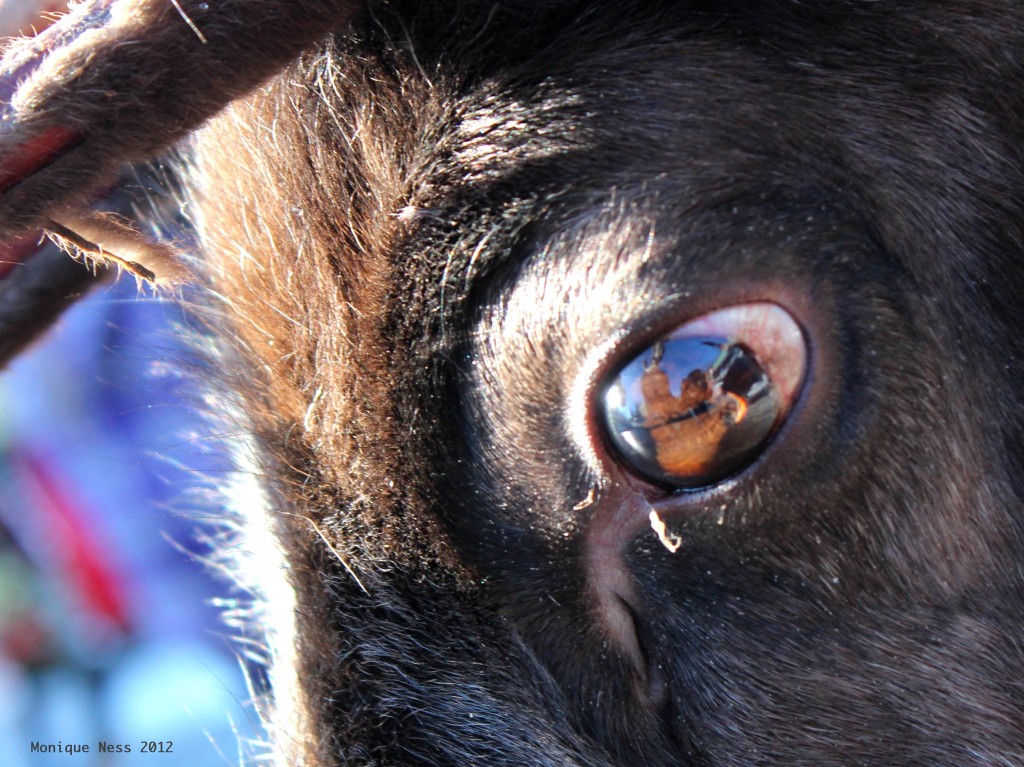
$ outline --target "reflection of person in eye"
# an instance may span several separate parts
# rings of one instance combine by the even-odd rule
[[[695,369],[682,381],[679,397],[674,396],[671,391],[671,381],[667,373],[662,370],[659,357],[651,365],[646,367],[640,382],[643,401],[641,409],[645,419],[643,424],[645,428],[652,429],[694,415],[692,411],[710,398],[712,394],[706,371]]]
[[[683,476],[698,474],[704,472],[715,455],[718,446],[732,422],[713,402],[713,392],[706,370],[695,369],[682,381],[678,398],[672,394],[670,378],[660,367],[661,355],[657,355],[651,365],[646,367],[640,383],[643,399],[644,427],[648,429],[655,445],[658,464],[666,471]]]
[[[682,381],[679,401],[681,406],[691,410],[713,396],[707,372],[696,368]]]

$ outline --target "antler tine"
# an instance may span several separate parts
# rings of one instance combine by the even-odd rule
[[[32,238],[10,245],[0,245],[0,272],[8,264],[18,264],[0,279],[0,369],[25,347],[39,336],[59,317],[62,312],[94,287],[109,279],[111,269],[101,264],[86,264],[70,258],[52,244],[37,245]],[[24,264],[20,264],[20,259],[27,250],[38,251]]]
[[[0,241],[9,240],[87,204],[96,191],[112,181],[123,164],[148,159],[202,123],[229,102],[254,88],[323,35],[343,25],[353,14],[359,0],[210,0],[96,0],[78,6],[37,38],[16,40],[7,50],[0,65]]]

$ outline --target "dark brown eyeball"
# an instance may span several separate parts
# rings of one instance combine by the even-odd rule
[[[624,363],[607,383],[599,401],[609,443],[623,466],[649,481],[669,488],[692,489],[710,486],[741,470],[761,453],[791,409],[804,377],[807,353],[804,337],[795,320],[783,308],[767,302],[726,308],[689,321]]]

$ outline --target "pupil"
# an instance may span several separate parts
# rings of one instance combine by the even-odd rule
[[[657,483],[674,487],[695,488],[712,484],[738,470],[753,459],[774,428],[781,406],[779,393],[748,347],[724,337],[678,337],[658,341],[621,370],[603,395],[603,409],[612,446],[629,466]]]

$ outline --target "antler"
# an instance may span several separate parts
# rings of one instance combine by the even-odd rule
[[[270,0],[98,0],[79,6],[36,38],[19,40],[7,50],[0,68],[0,241],[47,223],[55,210],[82,207],[97,189],[113,180],[124,163],[145,160],[185,135],[228,103],[261,83],[313,42],[351,17],[355,0],[285,2]]]
[[[87,210],[91,200],[115,179],[126,164],[148,160],[191,131],[231,101],[252,90],[321,37],[344,24],[353,14],[359,0],[95,0],[78,5],[37,37],[13,40],[0,61],[0,257],[20,262],[19,271],[32,270],[34,275],[19,274],[29,284],[44,284],[51,269],[56,282],[67,282],[66,270],[52,259],[32,258],[23,244],[15,248],[9,243],[41,229],[50,230],[73,249],[106,259],[147,278],[172,276],[174,263],[160,247],[147,248],[141,237],[124,226]],[[8,317],[0,311],[0,335],[15,334]],[[83,292],[90,278],[83,268],[78,292]],[[23,305],[17,315],[23,316],[32,307]]]

